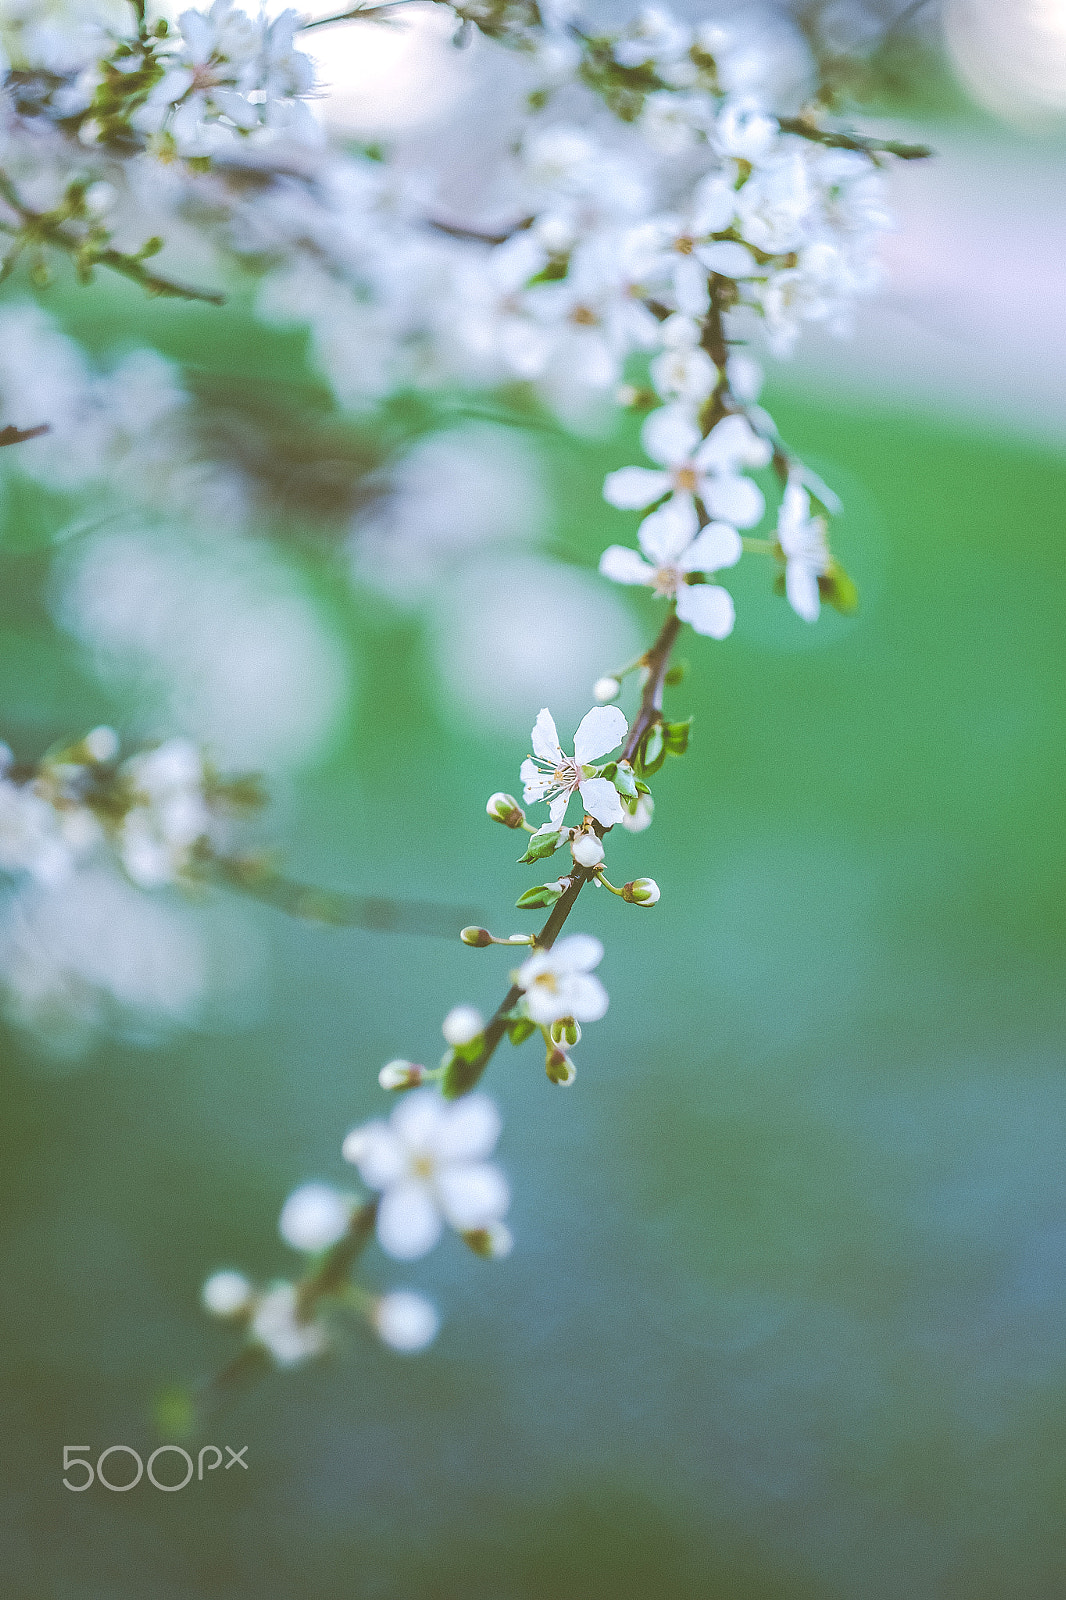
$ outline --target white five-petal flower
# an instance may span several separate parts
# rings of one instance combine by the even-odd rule
[[[669,507],[645,520],[637,534],[648,561],[629,547],[611,546],[602,554],[599,571],[616,582],[651,586],[657,595],[675,599],[678,616],[701,634],[720,639],[727,637],[733,628],[735,613],[732,598],[722,586],[710,584],[692,586],[686,581],[690,572],[710,573],[736,564],[742,553],[742,542],[735,528],[724,522],[712,522],[690,540],[688,520]]]
[[[460,1233],[493,1228],[506,1213],[510,1197],[507,1183],[501,1171],[487,1160],[498,1140],[501,1122],[494,1103],[482,1095],[469,1095],[450,1105],[435,1089],[424,1088],[406,1095],[388,1121],[376,1120],[353,1130],[344,1141],[343,1157],[357,1166],[366,1185],[381,1192],[377,1216],[377,1237],[384,1251],[398,1259],[413,1259],[427,1253],[438,1242],[444,1221]]]
[[[626,718],[616,706],[604,706],[591,709],[582,720],[575,735],[573,756],[564,755],[553,718],[546,708],[540,710],[532,732],[533,756],[522,763],[520,775],[524,783],[525,803],[547,800],[552,827],[559,828],[572,795],[578,791],[586,812],[607,828],[622,821],[623,811],[616,789],[608,779],[595,776],[590,765],[621,744],[629,730]]]
[[[572,1018],[580,1022],[598,1021],[608,1008],[608,995],[602,983],[591,973],[604,954],[601,942],[590,936],[578,934],[561,939],[551,950],[535,952],[516,972],[515,981],[525,992],[525,1007],[531,1020],[542,1027],[564,1018]]]
[[[712,518],[724,519],[736,527],[754,527],[766,507],[759,486],[741,474],[740,468],[765,466],[773,455],[770,443],[755,433],[747,419],[735,414],[722,418],[704,440],[691,410],[680,403],[654,410],[645,421],[641,436],[645,452],[661,469],[627,467],[608,475],[604,487],[604,498],[618,509],[643,509],[666,497],[692,541],[700,525],[695,503],[698,496]]]
[[[794,478],[787,486],[779,512],[777,528],[777,538],[786,561],[785,582],[787,599],[798,615],[808,622],[817,621],[820,611],[820,601],[818,579],[828,571],[830,558],[826,540],[825,518],[810,515],[810,495]]]

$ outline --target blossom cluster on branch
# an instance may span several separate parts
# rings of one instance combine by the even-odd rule
[[[603,498],[624,517],[598,568],[612,583],[649,588],[665,607],[658,636],[644,653],[600,677],[569,752],[548,709],[539,711],[522,771],[523,804],[503,788],[488,800],[489,817],[527,839],[523,864],[564,857],[558,876],[523,891],[516,907],[549,912],[539,932],[497,935],[478,925],[462,929],[465,945],[518,949],[509,989],[489,1020],[465,1004],[447,1013],[441,1063],[389,1062],[381,1086],[407,1095],[390,1119],[354,1130],[343,1147],[368,1192],[364,1199],[317,1185],[294,1192],[281,1215],[281,1237],[309,1258],[304,1276],[258,1288],[228,1269],[205,1285],[206,1308],[242,1326],[248,1351],[288,1367],[327,1348],[330,1306],[348,1304],[397,1349],[421,1348],[436,1332],[437,1313],[407,1289],[380,1297],[352,1281],[351,1268],[373,1236],[394,1259],[420,1258],[449,1225],[481,1256],[507,1252],[507,1184],[489,1158],[500,1129],[492,1103],[472,1094],[501,1042],[541,1037],[549,1080],[572,1085],[580,1030],[606,1013],[599,940],[561,931],[589,884],[647,910],[661,898],[650,876],[615,885],[607,877],[612,828],[643,834],[654,818],[652,781],[667,757],[685,754],[691,723],[665,715],[664,694],[680,680],[671,655],[683,627],[720,642],[734,629],[734,601],[723,578],[744,558],[767,562],[770,581],[801,620],[814,624],[823,604],[852,611],[858,595],[829,541],[837,497],[791,450],[760,403],[761,355],[787,356],[806,324],[846,331],[855,303],[878,287],[877,238],[888,225],[884,167],[927,151],[870,137],[829,116],[816,77],[782,95],[756,40],[725,15],[691,25],[656,5],[613,30],[591,28],[568,0],[431,0],[454,19],[458,44],[477,34],[523,61],[525,103],[497,177],[461,215],[442,174],[331,141],[314,112],[314,69],[299,44],[319,27],[403,22],[404,3],[366,3],[320,18],[250,16],[230,0],[165,20],[136,0],[112,20],[44,24],[31,6],[0,30],[10,60],[0,86],[0,222],[5,276],[25,265],[41,287],[65,256],[83,281],[111,268],[154,294],[214,300],[231,284],[252,285],[260,317],[308,327],[319,365],[342,405],[368,409],[398,391],[516,387],[566,423],[587,429],[621,409],[642,413],[642,457],[608,474]],[[0,779],[12,865],[32,875],[50,872],[90,823],[137,882],[175,881],[216,855],[213,808],[230,793],[175,745],[119,762],[100,734],[29,776]],[[640,702],[631,720],[614,704],[628,675],[640,677]],[[548,805],[547,821],[529,823],[523,806]],[[19,426],[49,425],[49,416],[19,415]]]

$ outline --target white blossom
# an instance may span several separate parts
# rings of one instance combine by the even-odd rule
[[[298,1289],[292,1282],[281,1280],[270,1285],[258,1301],[251,1320],[250,1331],[252,1338],[268,1352],[277,1365],[283,1368],[295,1367],[323,1353],[327,1347],[326,1333],[317,1322],[301,1320],[298,1316]]]
[[[535,952],[516,972],[515,982],[525,993],[525,1008],[531,1020],[541,1026],[546,1026],[562,1018],[571,1017],[580,1023],[600,1020],[608,1008],[608,996],[603,984],[592,973],[603,957],[603,947],[599,940],[587,935],[577,934],[560,939],[550,950]]]
[[[732,631],[735,618],[732,598],[720,585],[688,583],[691,573],[711,573],[736,564],[742,555],[742,544],[737,530],[725,522],[711,522],[690,539],[688,519],[671,505],[643,522],[637,535],[648,561],[627,547],[613,545],[602,554],[599,571],[615,582],[650,586],[658,596],[675,600],[678,616],[700,633],[722,640]]]
[[[813,622],[818,619],[820,608],[818,579],[828,571],[829,561],[824,516],[811,516],[809,493],[794,479],[786,487],[779,513],[777,527],[777,539],[786,560],[785,582],[787,599],[798,615],[806,621]]]
[[[253,1289],[247,1278],[235,1270],[221,1270],[211,1275],[204,1283],[201,1292],[202,1303],[209,1314],[222,1318],[237,1317],[250,1308],[253,1298]]]
[[[500,1117],[491,1099],[473,1094],[449,1104],[434,1088],[415,1089],[399,1103],[388,1122],[374,1121],[352,1130],[343,1143],[344,1158],[357,1166],[366,1185],[381,1192],[377,1215],[377,1236],[384,1251],[398,1259],[413,1259],[427,1253],[438,1241],[444,1222],[460,1233],[488,1228],[506,1214],[510,1191],[501,1171],[488,1161],[500,1135]]]
[[[476,1008],[466,1005],[460,1005],[453,1008],[446,1016],[442,1024],[442,1032],[446,1042],[453,1047],[461,1047],[470,1043],[484,1031],[485,1023],[481,1014]]]
[[[758,486],[740,474],[739,468],[765,466],[773,454],[769,442],[755,434],[747,420],[737,414],[723,417],[704,440],[689,408],[676,403],[651,413],[643,424],[641,440],[648,457],[662,464],[659,470],[630,466],[609,474],[604,484],[604,498],[618,509],[643,509],[665,499],[668,504],[651,517],[667,516],[692,539],[698,530],[697,497],[713,518],[722,519],[738,527],[752,527],[762,516],[766,505]]]
[[[436,1338],[440,1325],[440,1317],[431,1301],[420,1294],[405,1290],[395,1290],[381,1297],[375,1304],[372,1314],[373,1325],[383,1343],[402,1354],[415,1353],[424,1349]]]
[[[341,1239],[347,1231],[351,1220],[352,1200],[326,1184],[309,1183],[293,1191],[284,1204],[279,1219],[279,1232],[283,1240],[295,1249],[306,1252],[316,1252],[327,1249]]]
[[[622,809],[615,786],[607,779],[595,776],[592,764],[622,743],[628,731],[628,722],[616,706],[604,706],[591,709],[581,721],[575,736],[573,756],[564,755],[553,718],[547,708],[540,710],[532,732],[533,755],[522,763],[520,774],[524,784],[524,798],[527,804],[543,800],[548,803],[551,823],[555,828],[560,825],[573,795],[577,792],[586,811],[606,828],[621,820]]]

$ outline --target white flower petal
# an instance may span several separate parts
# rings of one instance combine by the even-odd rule
[[[398,1181],[405,1169],[406,1163],[403,1147],[390,1126],[382,1120],[377,1120],[352,1130],[345,1139],[342,1148],[344,1159],[356,1165],[364,1182],[371,1188],[383,1189]]]
[[[616,705],[595,707],[587,712],[578,727],[574,743],[575,759],[580,766],[591,764],[621,743],[628,731],[628,724],[624,715]]]
[[[723,639],[731,633],[735,619],[734,603],[727,591],[716,585],[689,586],[683,584],[679,589],[677,599],[677,613],[681,620],[692,626],[696,632],[718,639]]]
[[[739,467],[764,467],[773,456],[770,441],[755,433],[746,417],[733,413],[720,420],[696,452],[695,463],[702,470],[717,473],[735,473]]]
[[[753,527],[762,518],[765,508],[764,496],[758,486],[749,477],[731,476],[704,480],[701,484],[701,495],[712,516],[728,522],[739,528]]]
[[[448,1223],[459,1232],[482,1229],[506,1215],[510,1199],[509,1188],[502,1172],[491,1163],[452,1166],[440,1174],[437,1187],[441,1207]]]
[[[737,241],[719,241],[696,247],[694,253],[705,267],[718,274],[733,279],[744,279],[757,275],[760,270],[751,252]]]
[[[553,799],[549,808],[550,821],[555,828],[560,826],[566,813],[573,790],[568,790]]]
[[[603,495],[605,500],[617,509],[643,509],[669,492],[672,482],[666,473],[637,466],[623,468],[608,475],[604,484]]]
[[[600,1020],[607,1010],[609,1002],[607,991],[601,981],[593,975],[585,973],[576,973],[569,976],[561,987],[559,996],[563,1009],[559,1010],[558,1016],[573,1016],[578,1022],[591,1022]]]
[[[606,828],[622,821],[623,811],[617,791],[609,780],[602,778],[588,779],[580,785],[580,795],[586,811]]]
[[[726,522],[713,522],[703,529],[689,547],[684,552],[678,564],[686,571],[712,572],[735,565],[741,558],[743,548],[741,539],[736,529]]]
[[[735,192],[722,176],[712,174],[697,185],[693,195],[692,227],[694,235],[699,236],[726,230],[735,215],[736,198]]]
[[[556,726],[548,708],[542,708],[538,714],[532,733],[533,754],[557,767],[563,758]]]
[[[688,549],[697,533],[699,522],[692,495],[683,493],[674,495],[666,505],[643,520],[638,531],[638,538],[642,548],[656,567],[672,565]]]
[[[804,620],[810,623],[817,621],[820,613],[820,598],[816,573],[807,563],[796,560],[789,560],[786,570],[786,593],[793,610]]]
[[[699,445],[701,436],[699,428],[690,411],[682,405],[670,405],[651,412],[644,422],[641,433],[641,439],[644,450],[651,459],[672,467],[682,466],[688,462]],[[661,492],[665,492],[670,486],[669,479]]]
[[[424,1184],[409,1182],[390,1189],[380,1200],[377,1218],[377,1237],[383,1250],[396,1259],[411,1260],[425,1255],[438,1241],[441,1231],[441,1219],[430,1195]]]
[[[674,267],[674,294],[678,311],[690,316],[702,316],[708,309],[710,301],[706,270],[695,254],[677,257]]]
[[[599,569],[600,574],[618,583],[649,585],[654,583],[654,569],[647,564],[638,553],[626,547],[612,545],[605,550],[600,558]]]
[[[391,1128],[405,1149],[420,1154],[434,1148],[438,1132],[446,1111],[446,1103],[436,1088],[426,1087],[405,1095],[396,1107],[390,1119]]]
[[[438,1128],[435,1139],[435,1149],[439,1160],[449,1163],[479,1161],[491,1154],[498,1140],[502,1125],[500,1114],[494,1102],[485,1095],[478,1094],[466,1096],[448,1106]]]
[[[549,965],[560,971],[587,972],[596,967],[603,958],[604,948],[600,940],[592,936],[581,934],[571,934],[558,941],[551,951],[545,953],[544,958]]]

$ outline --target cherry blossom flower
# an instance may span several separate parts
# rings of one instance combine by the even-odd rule
[[[772,456],[772,446],[755,433],[745,418],[734,414],[722,418],[704,440],[689,408],[677,403],[650,413],[640,436],[646,454],[661,464],[660,470],[630,466],[609,474],[604,485],[604,499],[619,509],[644,509],[669,495],[670,514],[691,541],[700,527],[695,501],[699,498],[712,518],[725,520],[737,527],[751,527],[760,520],[766,506],[759,487],[739,472],[740,467],[764,467]]]
[[[602,575],[620,583],[647,585],[659,596],[675,600],[678,616],[701,634],[723,640],[732,630],[735,618],[733,600],[726,590],[713,584],[689,585],[689,573],[710,573],[737,564],[742,554],[741,539],[735,528],[725,522],[712,522],[690,539],[688,519],[670,506],[643,521],[637,536],[648,560],[626,546],[611,546],[602,555],[599,569]]]
[[[487,1160],[498,1140],[501,1122],[492,1100],[473,1094],[451,1105],[433,1088],[412,1090],[397,1107],[388,1122],[377,1120],[357,1128],[344,1139],[343,1157],[357,1166],[366,1185],[381,1192],[377,1215],[377,1236],[382,1248],[396,1259],[413,1259],[426,1254],[437,1242],[445,1222],[461,1234],[490,1228],[504,1217],[509,1205],[509,1188],[501,1171]]]
[[[533,755],[522,763],[520,775],[525,785],[525,802],[548,801],[551,826],[558,828],[562,822],[572,795],[578,791],[586,812],[607,828],[622,820],[622,808],[615,786],[607,779],[597,776],[591,764],[618,746],[628,733],[628,722],[616,705],[591,709],[582,720],[576,732],[572,758],[562,751],[555,723],[546,707],[540,711],[532,732]]]
[[[693,191],[688,208],[683,212],[662,214],[629,230],[625,237],[626,259],[634,276],[650,285],[662,285],[680,312],[694,317],[704,314],[709,307],[708,273],[713,272],[743,279],[758,270],[749,251],[736,241],[712,239],[711,235],[729,229],[737,210],[738,196],[724,176],[716,172],[701,180]]]
[[[778,516],[777,538],[786,560],[785,582],[787,599],[794,610],[804,620],[812,623],[818,619],[820,608],[818,578],[828,572],[829,560],[824,517],[810,515],[810,495],[797,481],[793,480],[787,485]]]
[[[600,941],[591,936],[578,934],[563,938],[550,950],[535,952],[515,973],[515,983],[525,991],[525,1008],[531,1020],[541,1026],[548,1026],[564,1017],[583,1022],[600,1021],[608,1007],[608,992],[591,970],[599,964],[604,952]]]
[[[257,1304],[251,1323],[251,1335],[256,1342],[265,1348],[278,1366],[285,1368],[294,1367],[324,1352],[328,1343],[324,1330],[314,1321],[304,1322],[298,1318],[298,1293],[295,1283],[279,1280],[265,1291]]]

